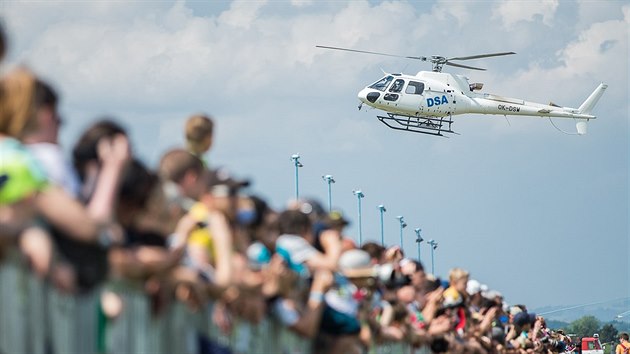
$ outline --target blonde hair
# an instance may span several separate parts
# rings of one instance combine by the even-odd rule
[[[450,270],[449,275],[449,282],[453,282],[458,280],[469,276],[469,272],[461,268],[454,268]]]
[[[205,115],[201,114],[191,116],[186,122],[185,129],[185,136],[187,141],[192,144],[197,144],[202,142],[207,136],[211,136],[213,134],[214,124],[213,120],[209,117]]]
[[[27,133],[36,128],[35,114],[37,110],[35,97],[37,88],[39,83],[35,75],[26,68],[21,67],[14,70],[4,77],[0,83],[0,134],[4,134],[18,139],[22,137]]]

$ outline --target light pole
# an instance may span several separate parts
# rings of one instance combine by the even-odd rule
[[[404,250],[403,239],[403,230],[407,225],[405,221],[403,216],[398,216],[396,217],[399,221],[400,227],[400,246],[401,250]]]
[[[326,176],[322,176],[323,180],[327,182],[328,188],[328,211],[331,212],[332,210],[332,201],[331,184],[334,183],[335,183],[335,181],[332,175],[324,175]]]
[[[353,194],[357,196],[358,202],[358,222],[359,232],[358,230],[359,238],[359,247],[363,246],[362,245],[362,214],[361,203],[361,199],[365,197],[364,193],[360,190],[353,190]]]
[[[386,212],[386,208],[381,204],[382,205],[378,205],[377,209],[378,208],[380,212],[380,218],[381,236],[381,244],[384,248],[384,226],[383,213]]]
[[[436,275],[435,274],[434,267],[434,250],[437,248],[438,244],[437,242],[432,239],[427,242],[431,247],[431,256],[432,274]]]
[[[299,167],[303,167],[303,164],[299,161],[300,157],[299,154],[293,154],[290,159],[294,162],[295,170],[295,199],[298,200],[299,198],[299,188],[298,169]]]
[[[417,228],[414,230],[416,234],[416,239],[418,254],[418,261],[421,262],[421,243],[424,239],[422,238],[420,234],[422,230],[419,228]]]

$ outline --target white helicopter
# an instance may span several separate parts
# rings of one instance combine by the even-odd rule
[[[385,112],[387,116],[376,116],[380,121],[389,127],[394,129],[441,136],[445,133],[455,133],[451,128],[453,121],[451,116],[463,114],[476,114],[530,116],[568,118],[576,119],[577,134],[582,135],[586,134],[586,122],[597,117],[590,113],[608,86],[604,82],[600,84],[586,100],[577,108],[563,107],[553,103],[543,104],[485,93],[478,93],[483,87],[483,83],[470,83],[465,76],[441,72],[444,65],[476,70],[486,69],[451,62],[516,54],[512,52],[493,53],[461,57],[446,58],[441,56],[424,57],[420,56],[404,56],[360,50],[316,45],[320,48],[405,58],[432,62],[433,71],[420,71],[415,76],[402,74],[386,74],[383,78],[361,90],[358,94],[360,102],[359,109],[365,104]]]

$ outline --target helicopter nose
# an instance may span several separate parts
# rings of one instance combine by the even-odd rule
[[[373,103],[379,98],[380,94],[380,93],[367,89],[363,89],[363,90],[359,92],[358,97],[362,102],[367,103]]]

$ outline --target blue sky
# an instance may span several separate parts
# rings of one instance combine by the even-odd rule
[[[385,204],[385,236],[387,244],[399,243],[398,214],[410,225],[404,231],[404,248],[410,256],[417,257],[414,228],[422,228],[424,238],[439,242],[435,255],[436,274],[444,275],[455,265],[468,269],[475,278],[502,292],[510,303],[526,303],[533,307],[594,302],[630,296],[628,185],[628,42],[630,6],[622,1],[463,1],[387,2],[357,1],[109,2],[3,1],[0,5],[0,15],[10,35],[11,46],[5,71],[17,63],[26,63],[55,85],[63,96],[62,112],[67,122],[61,139],[68,149],[82,130],[103,114],[115,117],[130,130],[135,151],[153,166],[166,149],[183,143],[183,121],[194,112],[208,112],[218,124],[215,147],[208,156],[214,166],[228,166],[237,176],[253,178],[253,189],[280,209],[294,193],[294,169],[289,157],[299,151],[304,167],[300,169],[300,194],[327,200],[327,186],[320,176],[331,173],[337,182],[332,185],[333,204],[354,221],[347,234],[357,237],[357,201],[351,190],[360,188],[366,196],[362,203],[364,240],[380,240],[378,205]],[[454,130],[462,134],[446,139],[389,130],[376,119],[377,110],[357,110],[357,91],[382,77],[382,71],[411,73],[431,69],[427,64],[400,59],[315,49],[317,44],[416,56],[442,55],[448,57],[514,50],[517,55],[466,62],[489,69],[484,72],[447,68],[484,84],[484,92],[577,108],[601,81],[610,85],[594,111],[599,118],[589,123],[588,136],[572,136],[559,133],[546,119],[471,115],[455,117]],[[574,122],[554,120],[561,129],[575,131]],[[430,267],[429,247],[423,244],[420,258]]]

